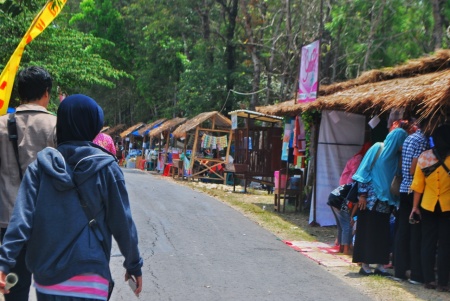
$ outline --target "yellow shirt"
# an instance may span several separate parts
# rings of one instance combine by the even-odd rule
[[[442,211],[450,211],[450,175],[447,173],[442,165],[435,170],[426,178],[421,168],[428,166],[432,163],[434,155],[432,155],[431,149],[421,154],[418,161],[414,175],[413,181],[411,185],[411,189],[419,193],[423,193],[421,204],[422,208],[428,211],[434,212],[437,202],[439,202]],[[450,155],[445,160],[446,166],[450,168]]]

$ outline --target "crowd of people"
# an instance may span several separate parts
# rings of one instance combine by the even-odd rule
[[[442,292],[449,292],[450,253],[450,125],[446,124],[439,125],[429,135],[425,135],[421,129],[425,121],[398,120],[392,126],[384,141],[375,143],[364,153],[366,146],[348,161],[338,188],[334,189],[330,194],[328,202],[335,216],[338,228],[337,243],[341,246],[340,251],[353,256],[352,261],[362,266],[358,273],[365,276],[376,275],[389,277],[397,281],[407,281],[412,284],[422,284],[427,289],[435,289]],[[355,198],[349,197],[353,186],[357,192]],[[395,187],[394,183],[399,176],[401,180],[399,187]],[[351,231],[355,218],[357,221],[354,233]],[[392,267],[394,272],[388,270]],[[362,160],[356,159],[362,156]],[[394,217],[395,223],[391,222]]]

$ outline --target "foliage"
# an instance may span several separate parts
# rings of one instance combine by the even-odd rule
[[[450,2],[439,0],[422,1],[348,0],[279,1],[221,0],[83,0],[67,1],[61,14],[43,34],[26,48],[21,67],[31,64],[39,64],[49,68],[59,86],[68,93],[79,92],[87,93],[97,99],[105,109],[106,121],[112,124],[145,122],[159,118],[180,116],[191,117],[203,111],[219,110],[226,115],[231,110],[254,107],[292,99],[295,95],[302,46],[320,38],[322,44],[320,77],[322,85],[353,78],[367,70],[389,66],[435,51],[436,45],[449,46],[450,37],[446,33],[450,21]],[[5,64],[36,13],[46,2],[42,0],[6,0],[0,6],[0,30],[4,33],[0,37],[0,67]]]

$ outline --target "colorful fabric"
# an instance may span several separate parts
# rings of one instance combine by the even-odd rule
[[[92,142],[100,146],[105,149],[109,152],[115,155],[116,155],[116,149],[112,137],[108,135],[103,133],[99,133]]]
[[[402,150],[402,182],[400,186],[400,192],[407,193],[411,193],[410,186],[414,176],[410,174],[410,169],[412,162],[414,158],[418,158],[422,152],[429,148],[428,140],[419,129],[416,132],[408,136],[405,140]]]
[[[44,294],[53,295],[74,297],[81,298],[93,299],[98,300],[107,300],[108,292],[108,280],[98,275],[94,274],[81,274],[83,275],[78,275],[60,283],[54,285],[44,286],[46,285],[41,285],[35,282],[34,285],[37,291]]]

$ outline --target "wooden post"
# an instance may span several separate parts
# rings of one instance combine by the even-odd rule
[[[198,136],[199,130],[199,126],[197,126],[196,129],[195,134],[194,143],[191,156],[190,167],[191,175],[192,173],[192,172],[194,164],[197,148]]]
[[[226,153],[225,162],[226,165],[229,161],[229,157],[232,140],[233,132],[232,128],[229,132],[229,136],[227,149]],[[227,176],[224,176],[224,184],[226,184]],[[233,180],[234,182],[234,179]]]

